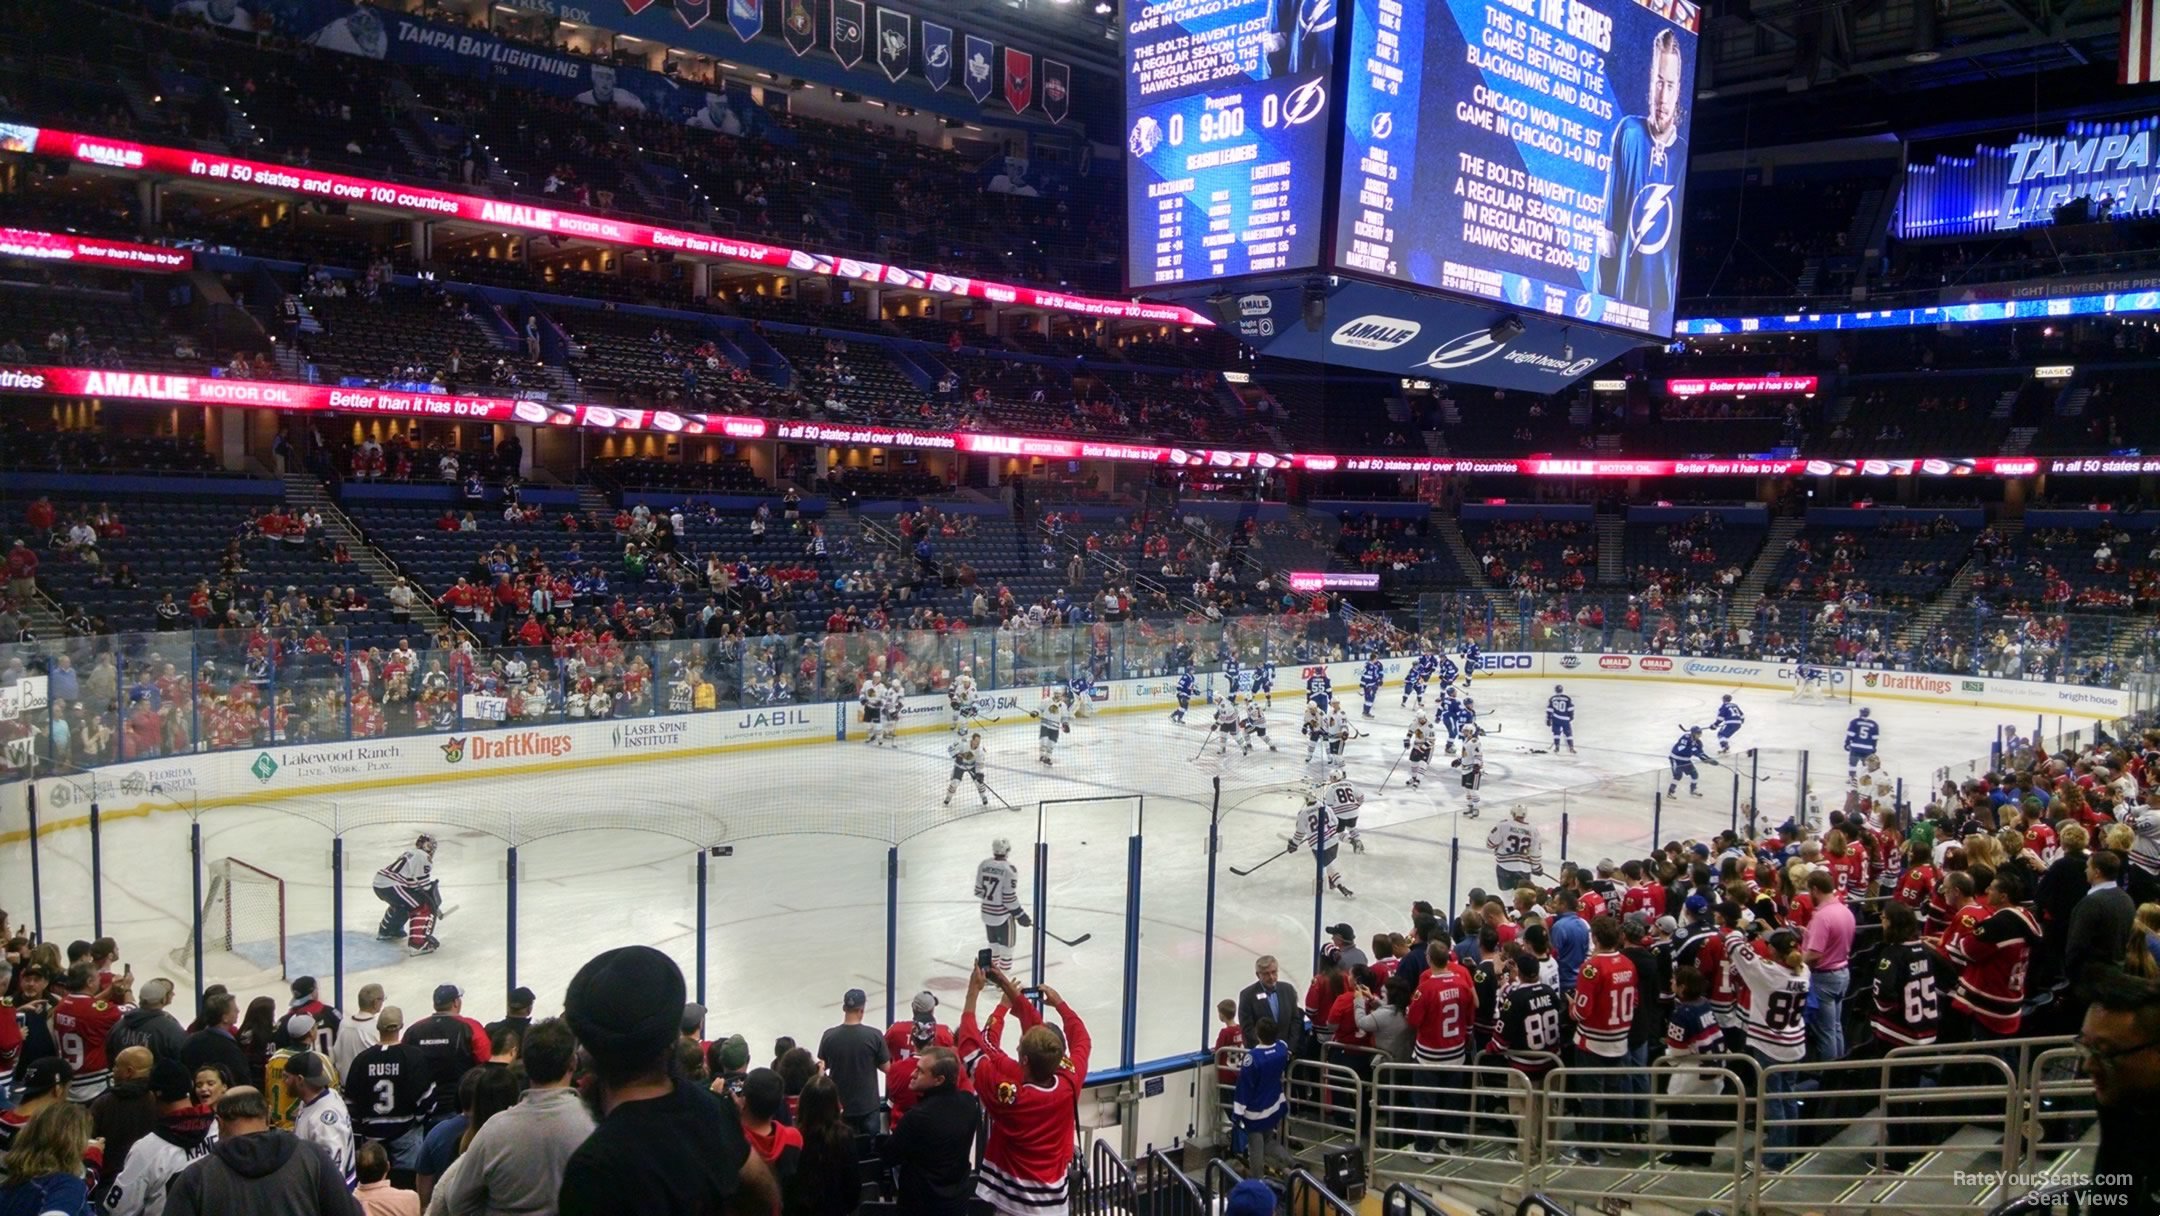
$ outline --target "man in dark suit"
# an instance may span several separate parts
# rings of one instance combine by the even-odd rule
[[[1303,1035],[1301,997],[1291,984],[1280,979],[1278,960],[1273,955],[1265,955],[1255,961],[1256,982],[1243,990],[1238,999],[1238,1018],[1243,1043],[1258,1043],[1254,1028],[1260,1016],[1265,1015],[1274,1020],[1278,1028],[1278,1038],[1287,1045],[1292,1058],[1297,1058]]]
[[[880,1158],[899,1169],[897,1210],[903,1216],[964,1216],[975,1193],[970,1161],[982,1115],[976,1096],[959,1088],[960,1062],[952,1048],[932,1046],[924,1050],[908,1080],[917,1100],[890,1135],[878,1138]]]
[[[2134,928],[2135,906],[2130,896],[2119,884],[2123,862],[2119,855],[2107,849],[2091,852],[2087,864],[2089,890],[2072,911],[2065,943],[2064,972],[2070,982],[2072,1010],[2082,1010],[2085,1001],[2078,994],[2088,981],[2087,968],[2120,969]]]

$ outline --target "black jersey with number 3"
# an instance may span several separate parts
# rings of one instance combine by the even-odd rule
[[[1916,941],[1884,946],[1872,972],[1870,1023],[1875,1037],[1893,1046],[1931,1044],[1936,1041],[1940,1022],[1941,982],[1934,953]]]
[[[391,1143],[416,1126],[427,1111],[435,1086],[429,1062],[416,1047],[402,1043],[369,1047],[354,1058],[343,1088],[354,1129],[366,1138]]]

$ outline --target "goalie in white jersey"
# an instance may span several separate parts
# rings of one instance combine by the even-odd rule
[[[994,965],[999,971],[1010,974],[1013,968],[1016,927],[1030,927],[1032,922],[1018,900],[1018,869],[1008,858],[1013,845],[1007,838],[993,840],[993,855],[979,864],[974,881],[974,891],[979,904]]]
[[[1343,829],[1334,811],[1323,801],[1318,791],[1307,793],[1297,829],[1286,841],[1286,851],[1295,854],[1310,841],[1324,868],[1326,886],[1347,898],[1354,897],[1354,892],[1345,885],[1336,864]]]
[[[1543,872],[1541,842],[1538,829],[1528,822],[1526,806],[1518,804],[1510,808],[1510,819],[1495,826],[1488,835],[1487,846],[1495,855],[1497,885],[1501,892],[1511,892],[1530,884],[1532,876]]]
[[[387,941],[406,935],[409,949],[417,954],[432,953],[440,945],[431,930],[442,909],[439,884],[432,874],[432,861],[439,845],[431,835],[422,835],[399,858],[376,873],[371,887],[387,908],[378,929],[378,940]]]
[[[990,801],[982,772],[983,746],[980,731],[955,738],[948,748],[953,764],[943,805],[949,806],[963,778],[971,778],[984,806]]]

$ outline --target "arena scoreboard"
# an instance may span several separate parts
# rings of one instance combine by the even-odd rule
[[[1127,9],[1129,285],[1136,291],[1229,278],[1325,274],[1473,302],[1532,326],[1595,327],[1647,339],[1671,336],[1701,8],[1688,0],[1168,0]]]
[[[1130,6],[1126,43],[1128,283],[1134,290],[1258,274],[1311,270],[1320,262],[1334,51],[1337,44],[1336,0],[1159,0]]]

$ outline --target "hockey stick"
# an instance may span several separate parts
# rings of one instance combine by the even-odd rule
[[[1018,814],[1019,808],[1005,799],[994,788],[989,786],[986,781],[978,781],[979,785],[1008,810]]]
[[[1196,762],[1204,752],[1208,742],[1211,741],[1219,728],[1215,724],[1211,723],[1199,749],[1195,753],[1190,762]]]
[[[1068,947],[1076,947],[1092,939],[1092,933],[1084,933],[1076,938],[1068,939],[1044,929],[1044,935]]]
[[[1287,851],[1274,853],[1261,862],[1246,868],[1241,868],[1234,866],[1229,867],[1232,874],[1242,877],[1247,876],[1277,859],[1291,854]]]
[[[1384,792],[1390,783],[1394,774],[1408,750],[1407,746],[1396,758],[1385,777],[1382,784],[1376,791],[1376,795]]]

